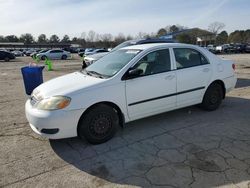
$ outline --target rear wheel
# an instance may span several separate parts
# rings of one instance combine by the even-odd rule
[[[205,93],[203,100],[201,104],[201,107],[206,110],[211,111],[216,110],[220,105],[222,101],[223,97],[223,90],[221,85],[216,83],[211,85],[210,85]]]
[[[67,56],[66,55],[62,55],[61,59],[64,60],[68,59],[67,58]]]
[[[96,106],[86,113],[81,119],[78,126],[78,134],[80,138],[85,139],[90,143],[93,144],[98,144],[103,143],[107,141],[113,137],[119,125],[119,118],[117,113],[115,109],[109,106],[104,104],[101,104]]]

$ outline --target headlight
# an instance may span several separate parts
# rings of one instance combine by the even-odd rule
[[[36,108],[42,110],[55,110],[62,109],[66,107],[70,104],[71,98],[64,96],[52,96],[54,97],[47,98],[40,101],[35,105]]]

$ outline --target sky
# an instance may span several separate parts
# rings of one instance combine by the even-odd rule
[[[231,32],[235,30],[241,30],[250,29],[250,0],[0,0],[0,35],[4,36],[13,34],[19,36],[24,33],[30,33],[36,37],[40,34],[44,33],[48,37],[53,34],[57,34],[61,39],[63,35],[67,34],[71,37],[80,37],[82,33],[92,30],[100,34],[110,33],[116,35],[121,32],[125,34],[134,36],[140,32],[150,33],[157,32],[160,28],[175,24],[183,25],[190,28],[194,27],[198,27],[203,29],[207,29],[209,24],[216,21],[226,24],[224,30]]]

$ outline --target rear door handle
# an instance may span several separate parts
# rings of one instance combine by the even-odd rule
[[[175,75],[169,75],[165,77],[165,80],[171,80],[175,78]]]
[[[205,68],[201,71],[205,72],[209,72],[211,70],[209,68]]]

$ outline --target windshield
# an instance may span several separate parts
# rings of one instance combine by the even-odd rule
[[[110,53],[98,60],[94,63],[87,67],[84,71],[91,74],[92,73],[94,73],[100,76],[100,75],[104,77],[111,77],[114,75],[119,71],[136,56],[140,51],[141,50],[130,50],[122,49]]]
[[[39,53],[43,53],[49,51],[47,50],[48,49],[39,51]]]
[[[131,41],[128,41],[124,42],[120,44],[111,50],[111,52],[121,49],[121,48],[129,46],[134,45],[137,43],[132,41]]]

